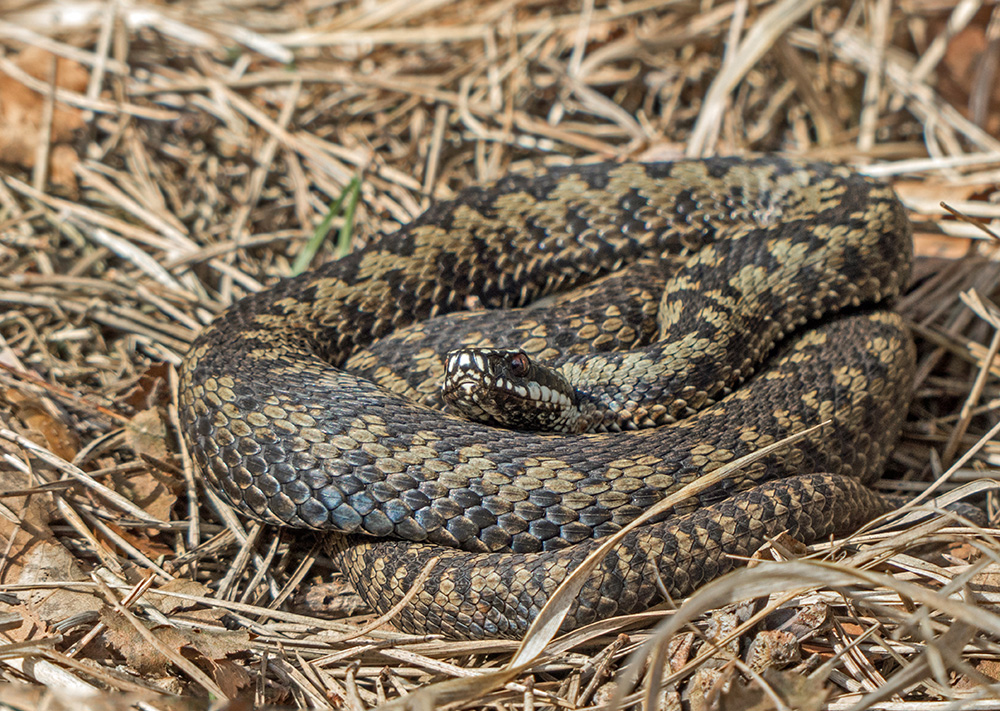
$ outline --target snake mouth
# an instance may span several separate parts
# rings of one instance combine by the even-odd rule
[[[450,382],[442,388],[442,394],[445,400],[449,402],[457,400],[474,400],[477,390],[483,387],[483,383],[475,379],[470,378]]]

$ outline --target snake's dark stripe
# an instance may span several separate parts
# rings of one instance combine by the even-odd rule
[[[880,310],[903,288],[910,265],[909,225],[890,188],[841,168],[767,158],[751,160],[721,159],[663,164],[598,165],[556,170],[534,178],[511,176],[492,186],[468,190],[359,252],[241,301],[200,335],[181,369],[181,415],[189,445],[206,476],[233,504],[264,521],[455,547],[481,553],[554,551],[547,558],[525,558],[509,575],[542,580],[556,566],[572,566],[578,545],[617,529],[665,494],[724,463],[818,422],[832,420],[831,426],[710,489],[681,511],[715,503],[767,480],[819,470],[868,482],[878,476],[896,437],[909,391],[913,350],[900,319]],[[347,358],[393,330],[478,303],[488,308],[513,308],[664,252],[688,257],[689,266],[668,282],[659,312],[660,332],[670,338],[630,354],[607,353],[608,368],[629,368],[664,396],[666,417],[711,405],[673,425],[626,433],[555,436],[497,429],[453,418],[419,406],[338,368]],[[461,635],[516,633],[524,622],[469,621],[455,597],[440,590],[403,620],[411,628]],[[802,483],[796,478],[767,490],[769,500],[779,504],[773,526],[796,526]],[[717,547],[685,561],[680,577],[698,582],[720,566]],[[614,565],[658,554],[637,535],[616,556]],[[418,351],[435,350],[434,333],[411,325],[411,345]],[[843,519],[870,515],[859,498],[848,493]],[[381,609],[399,590],[358,590]],[[402,560],[419,566],[428,549],[414,546]],[[602,614],[605,606],[585,590],[581,605]],[[796,334],[781,353],[760,364],[790,330]],[[631,395],[608,391],[605,398],[627,409]],[[385,576],[388,586],[400,585],[410,571]],[[697,535],[722,541],[705,522]],[[677,380],[687,368],[695,369],[691,386]],[[544,349],[559,337],[531,336]],[[730,394],[724,394],[754,370],[758,374]],[[380,558],[383,568],[403,563]],[[476,567],[460,555],[449,560]]]

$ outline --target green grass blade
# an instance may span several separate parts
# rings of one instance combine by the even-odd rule
[[[308,268],[320,247],[331,231],[333,221],[341,211],[342,206],[347,198],[347,204],[344,211],[344,222],[339,232],[336,256],[340,258],[349,252],[355,210],[360,194],[360,180],[354,176],[337,199],[333,202],[323,220],[317,227],[312,236],[294,261],[291,271],[292,276],[300,274]]]

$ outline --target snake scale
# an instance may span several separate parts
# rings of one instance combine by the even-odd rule
[[[674,509],[670,516],[638,528],[604,559],[566,618],[564,629],[649,607],[665,592],[679,597],[728,570],[781,530],[807,542],[857,527],[887,506],[867,485],[878,477],[898,435],[910,393],[914,354],[906,326],[889,308],[908,280],[912,249],[908,219],[890,188],[845,168],[773,157],[559,167],[534,176],[512,175],[434,205],[411,223],[348,256],[238,301],[199,335],[181,369],[180,402],[185,439],[210,484],[238,509],[265,522],[331,532],[329,550],[361,597],[381,612],[403,598],[429,559],[438,558],[433,574],[392,622],[406,631],[464,637],[519,636],[567,573],[601,541],[661,498],[723,464],[823,421],[828,426],[755,462]],[[553,358],[565,369],[590,370],[623,431],[565,434],[499,428],[432,409],[432,381],[448,348],[471,345],[520,347],[532,357]],[[608,373],[625,371],[625,395],[610,391]],[[584,361],[583,346],[599,351]],[[514,336],[499,334],[509,322]]]

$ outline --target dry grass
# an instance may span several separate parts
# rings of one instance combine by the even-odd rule
[[[175,368],[198,329],[233,300],[284,275],[353,177],[360,178],[355,241],[405,221],[458,188],[532,166],[610,159],[650,160],[775,150],[847,162],[894,182],[913,213],[922,253],[918,286],[900,307],[913,323],[921,348],[916,398],[885,487],[912,494],[934,486],[938,494],[996,473],[999,376],[996,247],[977,222],[1000,219],[999,5],[931,0],[819,3],[813,0],[705,3],[647,0],[618,2],[385,0],[377,2],[102,4],[19,1],[0,21],[0,158],[9,161],[0,180],[0,503],[0,697],[9,707],[172,708],[248,703],[361,709],[405,695],[414,708],[446,703],[513,709],[602,707],[616,690],[625,702],[704,709],[801,707],[910,709],[997,708],[1000,703],[1000,546],[989,530],[949,518],[887,521],[850,539],[811,547],[827,561],[747,569],[704,589],[681,606],[602,623],[558,639],[518,669],[505,668],[517,652],[514,643],[453,643],[366,627],[370,616],[331,573],[311,540],[239,520],[200,486],[176,437]],[[767,672],[756,653],[768,645],[795,658]],[[40,48],[80,64],[55,69],[47,54],[25,62],[25,48]],[[795,542],[778,540],[761,557],[798,557]],[[943,201],[973,220],[956,219],[939,204]]]

